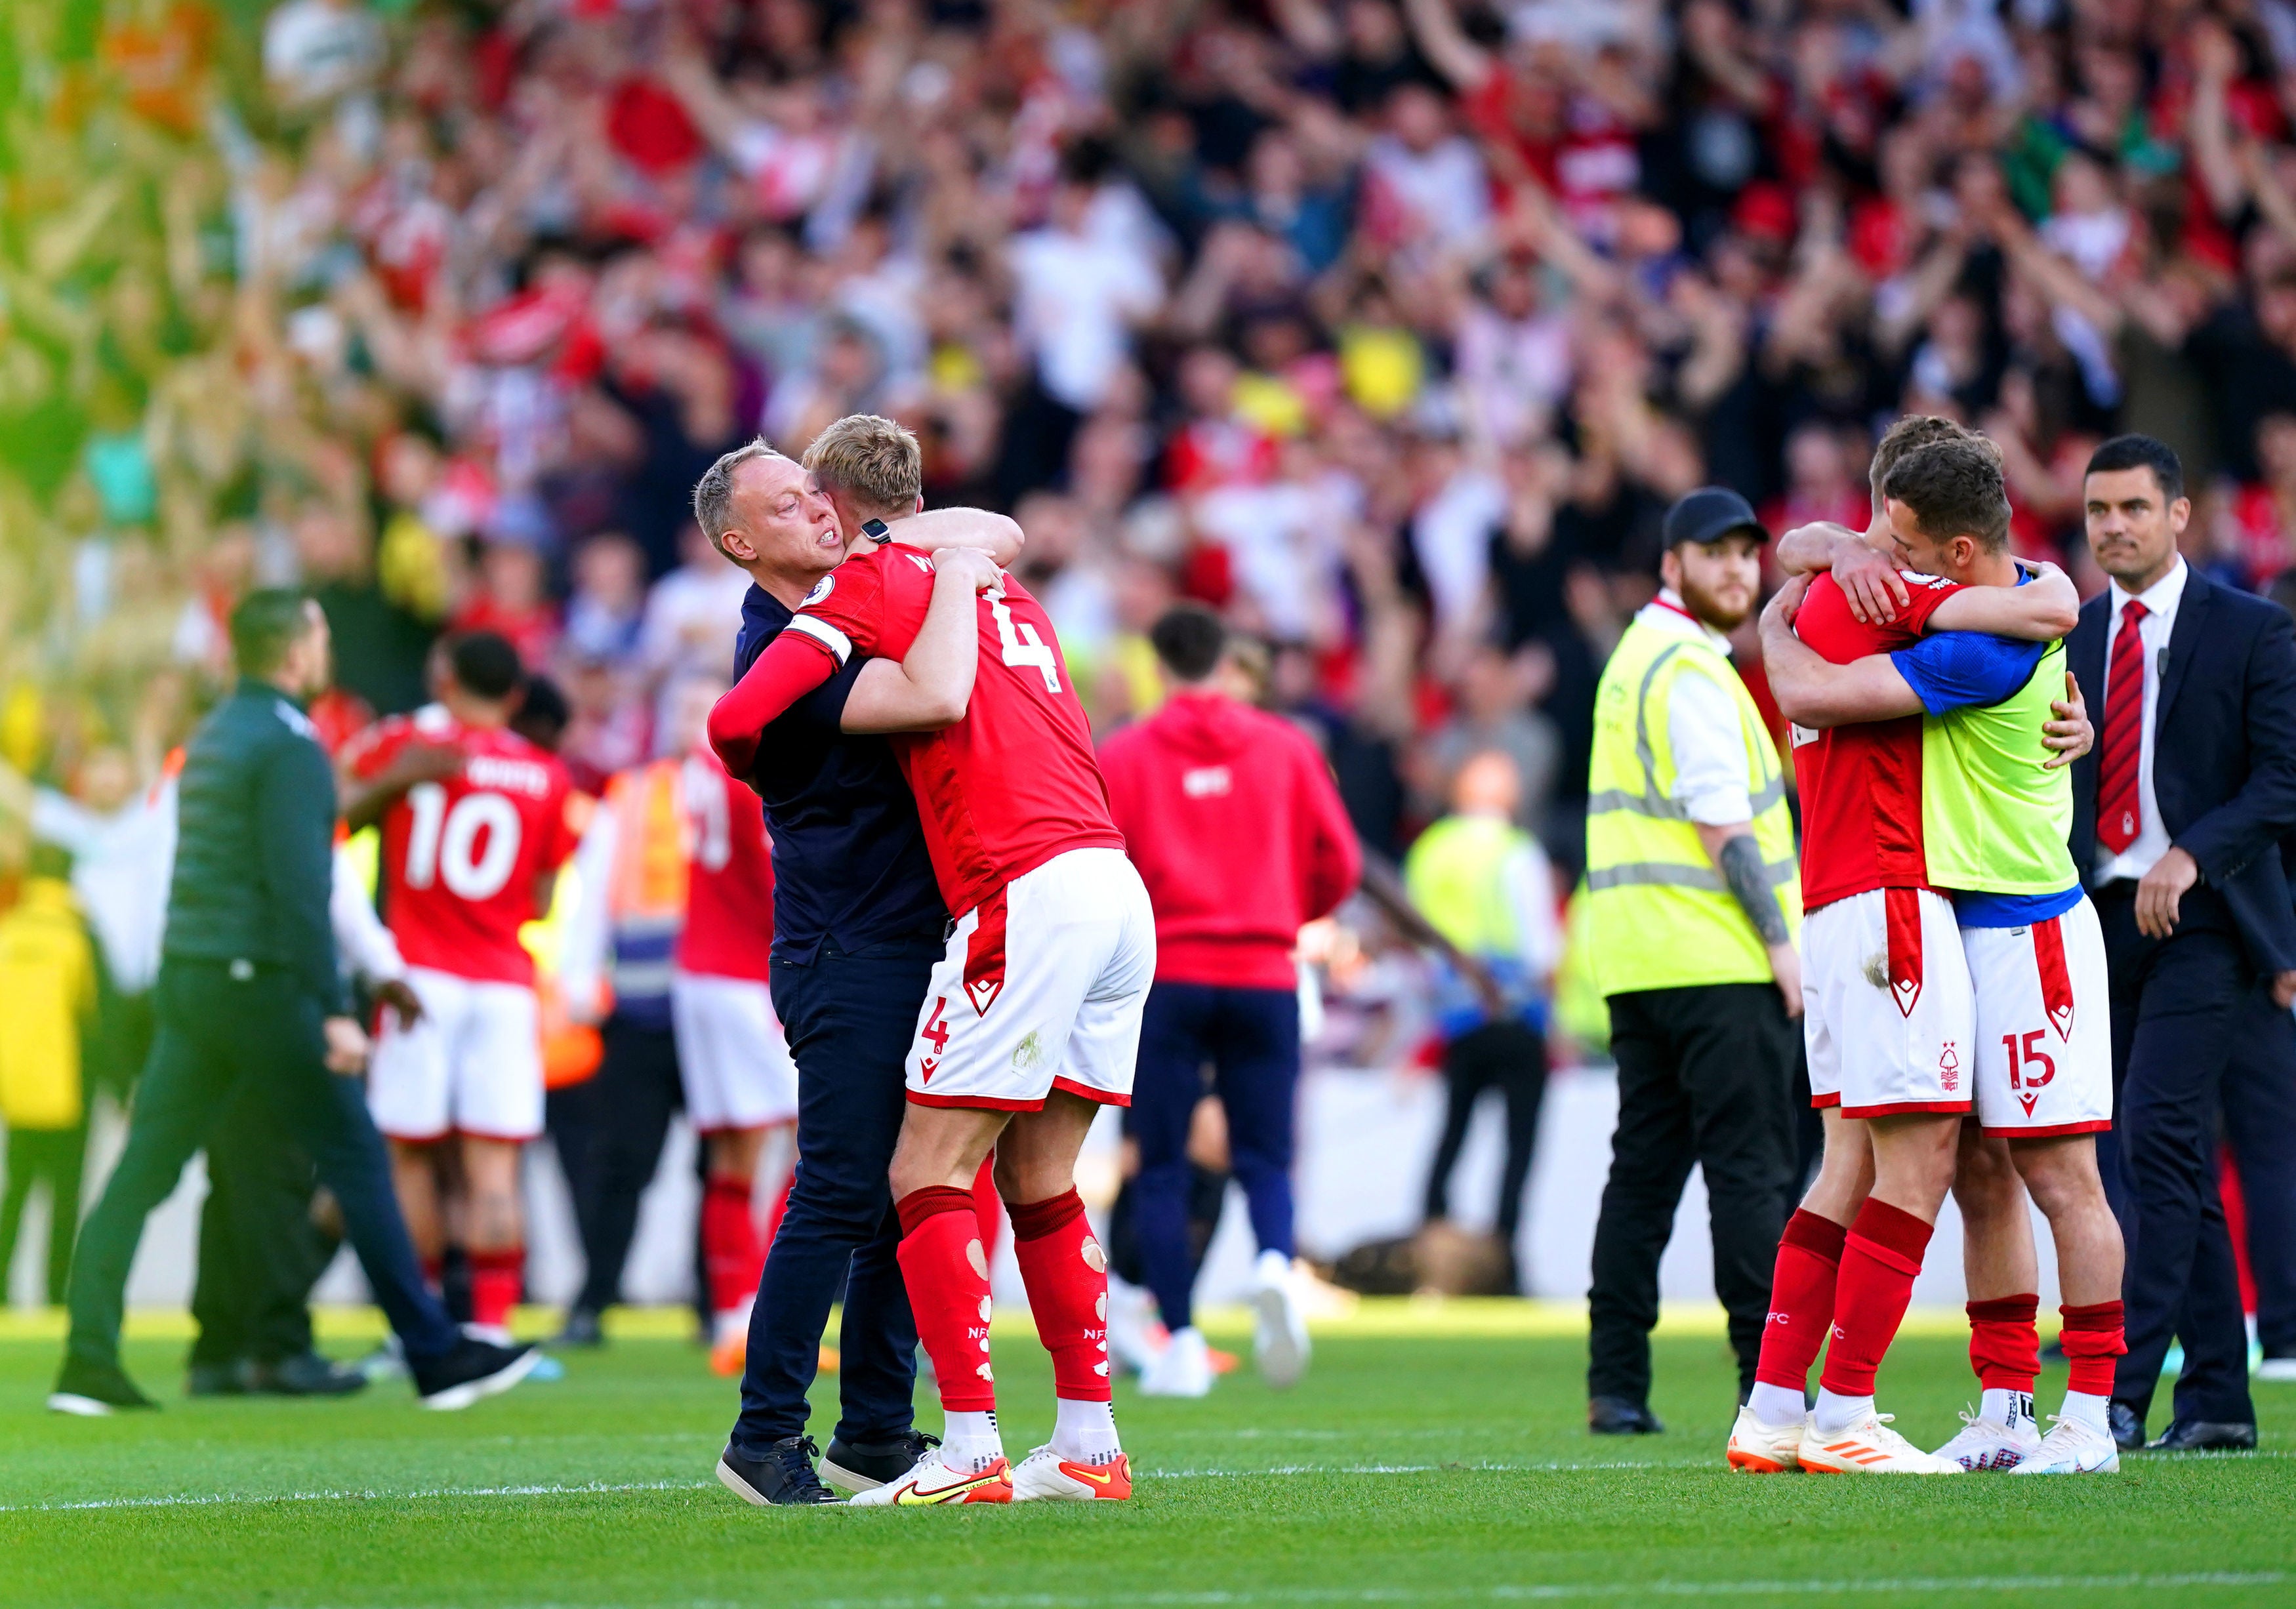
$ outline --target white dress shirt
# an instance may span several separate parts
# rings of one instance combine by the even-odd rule
[[[1748,782],[1751,768],[1735,695],[1694,663],[1672,679],[1666,714],[1676,775],[1670,795],[1695,825],[1720,826],[1749,822],[1752,814]],[[1672,589],[1661,589],[1657,600],[1638,612],[1635,622],[1669,635],[1704,641],[1726,659],[1731,650],[1728,639],[1690,615]]]
[[[2148,612],[2137,626],[2144,653],[2140,748],[2136,780],[2140,816],[2138,834],[2125,850],[2115,856],[2099,844],[2092,882],[2096,887],[2119,879],[2139,879],[2151,870],[2170,847],[2170,837],[2161,817],[2153,780],[2156,724],[2162,669],[2189,571],[2180,555],[2165,576],[2141,594],[2130,595],[2115,580],[2110,585],[2110,610],[2105,660],[2107,680],[2104,705],[2095,716],[2101,733],[2111,714],[2111,701],[2117,691],[2109,685],[2113,648],[2121,632],[2123,610],[2133,595]]]

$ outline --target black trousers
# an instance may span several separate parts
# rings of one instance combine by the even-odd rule
[[[282,1127],[307,1149],[340,1204],[346,1227],[376,1298],[412,1359],[443,1356],[461,1339],[436,1299],[428,1292],[394,1195],[382,1142],[369,1116],[361,1083],[326,1071],[320,1001],[278,968],[169,959],[158,983],[158,1033],[135,1101],[126,1148],[81,1230],[70,1280],[71,1357],[97,1368],[116,1365],[127,1279],[145,1219],[175,1187],[190,1156],[207,1144],[243,1091],[251,1088]],[[260,1244],[266,1226],[247,1219],[242,1229]]]
[[[619,1301],[621,1280],[636,1226],[641,1197],[656,1172],[673,1116],[682,1107],[683,1093],[674,1036],[667,1022],[657,1027],[619,1014],[610,1018],[602,1030],[603,1055],[589,1094],[590,1151],[584,1180],[575,1183],[578,1203],[586,1185],[590,1200],[588,1221],[581,1223],[586,1276],[575,1306],[600,1312]]]
[[[2114,1398],[2147,1415],[2171,1339],[2182,1338],[2185,1359],[2174,1392],[2178,1418],[2246,1424],[2256,1419],[2247,1379],[2245,1324],[2216,1170],[2225,1074],[2257,980],[2228,911],[2214,891],[2198,886],[2183,897],[2177,930],[2167,940],[2148,939],[2136,927],[2133,882],[2121,880],[2095,893],[2109,965],[2116,1094],[2113,1166],[2107,1177],[2128,1248],[2123,1292],[2128,1350],[2117,1369]]]
[[[77,1227],[87,1132],[84,1122],[66,1129],[10,1129],[6,1134],[4,1193],[0,1193],[0,1287],[12,1264],[22,1216],[35,1183],[45,1180],[49,1189],[50,1221],[45,1281],[47,1301],[53,1306],[62,1302]]]
[[[2267,985],[2259,983],[2244,1007],[2224,1082],[2225,1129],[2237,1164],[2248,1218],[2247,1245],[2256,1288],[2259,1340],[2267,1356],[2296,1359],[2296,1019],[2272,1004]]]
[[[1649,1334],[1659,1316],[1659,1266],[1691,1167],[1701,1166],[1710,1198],[1715,1282],[1740,1368],[1742,1397],[1753,1384],[1778,1241],[1795,1177],[1795,1118],[1791,1101],[1801,1038],[1775,985],[1746,983],[1623,993],[1609,998],[1620,1103],[1611,1171],[1603,1192],[1593,1252],[1588,1393],[1646,1403],[1651,1382]]]
[[[1476,1106],[1485,1091],[1501,1092],[1506,1107],[1506,1140],[1495,1227],[1513,1259],[1547,1079],[1547,1048],[1543,1035],[1524,1022],[1513,1020],[1486,1023],[1454,1038],[1446,1049],[1442,1069],[1447,1088],[1447,1114],[1425,1189],[1424,1213],[1429,1219],[1447,1218],[1449,1185]]]
[[[1203,1091],[1206,1067],[1226,1116],[1232,1174],[1243,1188],[1258,1247],[1290,1257],[1295,1250],[1292,1182],[1296,1099],[1300,1062],[1298,995],[1292,990],[1168,982],[1154,983],[1145,1003],[1132,1104],[1126,1112],[1126,1129],[1138,1146],[1139,1171],[1133,1182],[1135,1224],[1144,1268],[1168,1330],[1192,1326],[1193,1284],[1201,1257],[1190,1245],[1190,1194],[1194,1170],[1186,1155],[1187,1134]]]
[[[340,1244],[319,1230],[310,1218],[317,1173],[309,1155],[275,1120],[258,1087],[251,1083],[242,1090],[229,1115],[214,1128],[207,1149],[209,1191],[201,1211],[193,1313],[199,1328],[188,1359],[193,1366],[222,1366],[245,1359],[272,1364],[312,1350],[308,1293]]]
[[[731,1438],[736,1449],[755,1457],[774,1441],[805,1433],[821,1338],[841,1282],[845,1292],[840,1342],[841,1415],[834,1434],[848,1441],[882,1441],[905,1433],[912,1426],[917,1335],[897,1257],[901,1231],[887,1175],[906,1106],[904,1065],[939,944],[926,942],[878,946],[849,956],[824,946],[810,965],[774,960],[771,992],[799,1072],[798,1161],[786,1210],[767,1257],[750,1320],[740,1415]]]

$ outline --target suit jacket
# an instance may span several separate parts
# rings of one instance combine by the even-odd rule
[[[2204,882],[2225,899],[2254,966],[2266,974],[2296,967],[2296,924],[2282,842],[2296,832],[2296,627],[2276,604],[2210,581],[2195,569],[2189,571],[2160,679],[2152,779],[2159,812],[2173,844],[2194,857]],[[2111,595],[2108,591],[2086,603],[2068,642],[2069,660],[2094,720],[2103,730]],[[2071,852],[2085,878],[2095,863],[2098,751],[2094,749],[2074,765]]]

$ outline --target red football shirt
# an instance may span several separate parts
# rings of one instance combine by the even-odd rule
[[[732,779],[705,742],[686,757],[681,774],[681,791],[691,837],[685,916],[674,951],[675,965],[686,973],[767,982],[774,928],[774,884],[770,844],[758,795]]]
[[[561,867],[580,838],[569,818],[570,783],[558,759],[508,730],[464,727],[434,707],[414,717],[390,717],[351,743],[345,753],[354,776],[373,776],[411,741],[456,744],[466,755],[462,771],[446,781],[411,787],[388,808],[381,825],[383,914],[406,963],[475,981],[533,984],[533,963],[518,939],[521,924],[540,915],[534,896],[539,876]]]
[[[951,913],[966,913],[1013,880],[1071,849],[1124,846],[1112,821],[1087,721],[1059,650],[1054,628],[1036,599],[1008,576],[1001,595],[979,599],[980,666],[965,719],[939,731],[893,736],[895,754],[916,797],[937,882]],[[849,652],[897,660],[904,657],[925,620],[936,579],[928,555],[897,543],[847,560],[815,588],[780,641],[804,640],[840,660]]]
[[[1808,910],[1880,887],[1928,888],[1922,818],[1922,717],[1915,715],[1818,731],[1793,727],[1794,758],[1803,817],[1802,889]],[[1796,635],[1811,649],[1835,665],[1903,648],[1919,639],[1930,616],[1959,586],[1947,579],[1904,572],[1911,601],[1891,621],[1874,625],[1857,620],[1830,573],[1818,576],[1795,620]]]

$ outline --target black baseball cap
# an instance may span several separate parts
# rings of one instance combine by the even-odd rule
[[[1759,542],[1767,542],[1769,534],[1760,524],[1751,504],[1737,492],[1722,487],[1705,487],[1693,490],[1675,502],[1665,515],[1662,529],[1662,543],[1668,550],[1685,542],[1710,545],[1741,530],[1751,532]]]

